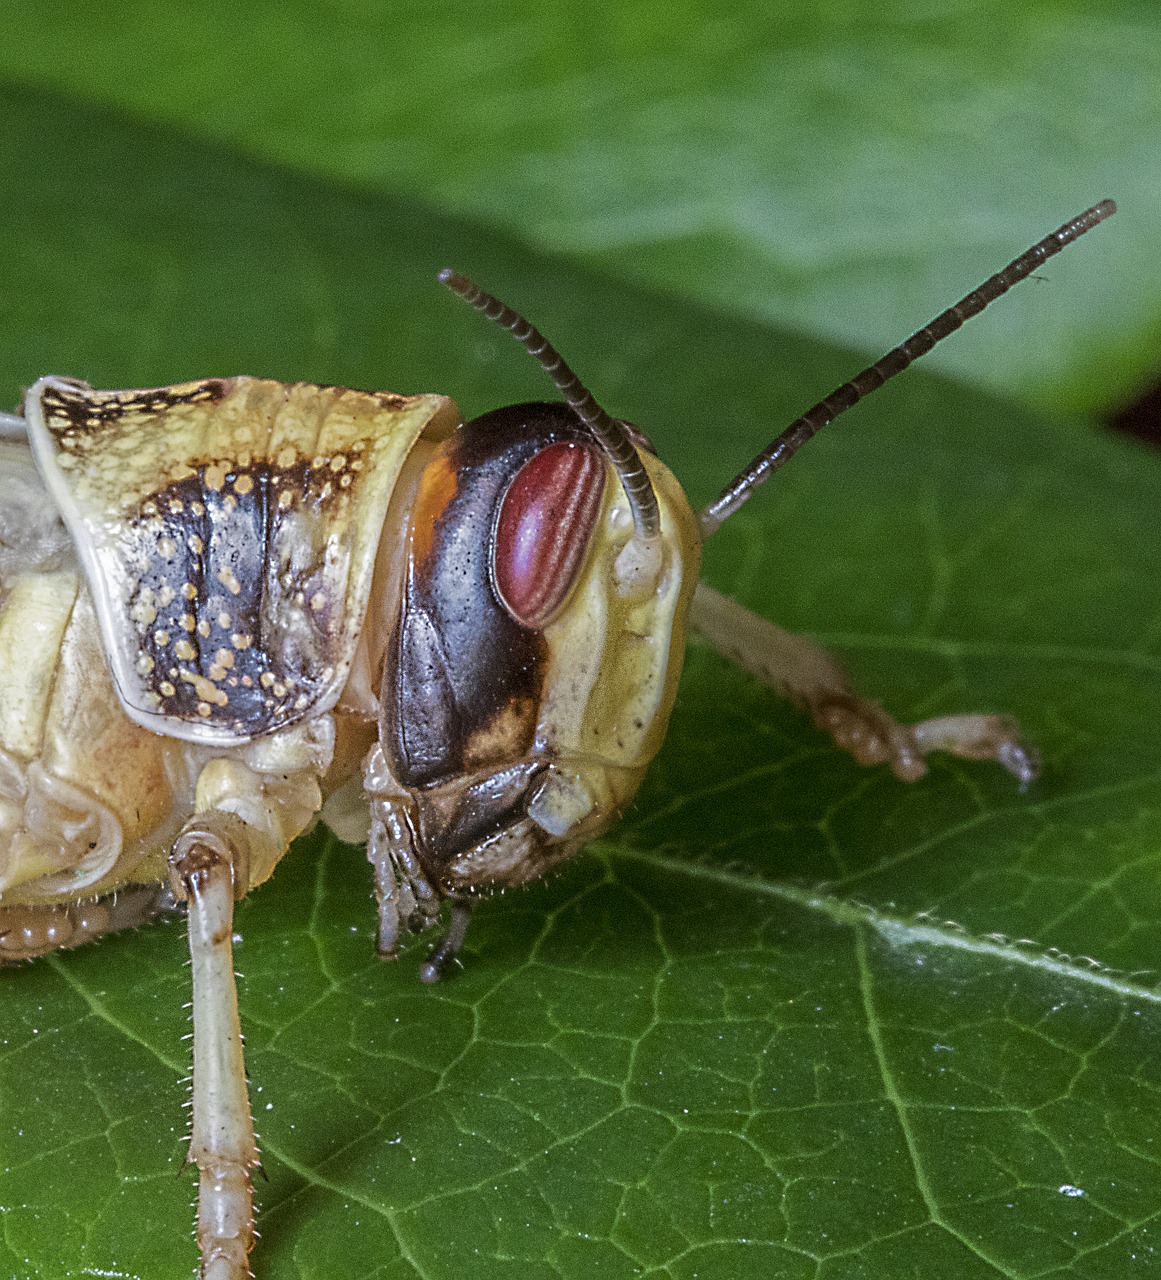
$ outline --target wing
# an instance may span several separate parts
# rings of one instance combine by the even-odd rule
[[[138,724],[169,736],[216,744],[238,743],[329,710],[342,694],[363,623],[383,521],[400,468],[421,433],[444,434],[459,421],[454,403],[436,394],[411,397],[238,377],[149,390],[104,392],[65,379],[43,378],[29,391],[25,407],[32,447],[46,484],[61,509],[90,584],[111,668],[124,709]]]

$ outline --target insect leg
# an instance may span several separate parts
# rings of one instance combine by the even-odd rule
[[[197,814],[183,829],[170,854],[171,886],[176,896],[188,899],[188,923],[193,985],[193,1121],[188,1161],[197,1164],[200,1175],[197,1236],[202,1255],[201,1280],[244,1280],[251,1275],[247,1260],[254,1238],[250,1172],[259,1162],[248,1096],[232,954],[233,902],[248,887],[249,835],[245,821],[219,810]]]
[[[415,835],[406,804],[372,794],[370,798],[371,824],[367,847],[367,856],[373,868],[375,892],[379,910],[378,951],[385,958],[395,956],[405,931],[422,932],[439,920],[440,899],[426,878],[415,852]]]
[[[1021,742],[1017,725],[1009,717],[981,714],[963,714],[936,718],[911,726],[901,725],[878,704],[853,692],[843,668],[824,650],[782,629],[700,582],[695,591],[690,624],[717,650],[812,716],[814,723],[862,765],[887,763],[901,780],[914,781],[928,771],[923,757],[938,749],[972,760],[992,759],[1003,765],[1025,786],[1036,777],[1040,763],[1034,751]]]
[[[447,969],[462,947],[471,917],[471,906],[464,902],[452,900],[451,919],[447,930],[431,951],[427,960],[420,968],[419,975],[422,982],[431,983],[440,981]]]
[[[393,957],[398,949],[404,928],[418,934],[437,923],[440,909],[440,898],[427,879],[415,854],[415,835],[405,805],[379,796],[371,796],[371,826],[366,853],[374,871],[375,892],[379,910],[378,952],[385,958]],[[422,982],[438,982],[462,947],[471,915],[471,906],[453,899],[448,929],[432,950],[418,973]]]
[[[87,902],[48,904],[21,904],[0,908],[0,965],[26,960],[60,949],[75,947],[120,929],[139,927],[160,914],[174,909],[174,900],[165,885],[132,886]]]

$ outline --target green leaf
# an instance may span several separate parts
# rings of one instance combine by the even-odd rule
[[[978,0],[970,5],[742,0],[726,6],[659,0],[531,7],[513,0],[451,0],[438,6],[361,0],[324,4],[277,0],[176,5],[145,0],[45,0],[35,6],[5,3],[0,70],[244,148],[257,157],[471,218],[545,251],[568,254],[616,276],[728,314],[788,327],[879,354],[1067,217],[1108,195],[1121,203],[1119,224],[1063,274],[1054,266],[997,317],[934,354],[934,364],[1042,407],[1108,410],[1124,403],[1157,371],[1161,293],[1161,12],[1139,0]],[[1082,281],[1083,307],[1065,280]]]
[[[415,981],[421,943],[393,966],[374,959],[370,876],[361,853],[319,834],[292,848],[275,877],[238,908],[241,1003],[266,1180],[258,1180],[260,1278],[739,1277],[1123,1277],[1155,1270],[1161,1010],[1161,576],[1156,572],[1161,460],[1144,450],[916,371],[825,432],[707,545],[706,578],[755,608],[833,644],[865,690],[908,719],[959,709],[1010,710],[1045,753],[1045,775],[1024,794],[995,766],[940,761],[914,786],[854,765],[790,710],[694,641],[668,741],[627,820],[556,879],[480,907],[461,972],[436,990]],[[123,387],[235,372],[455,394],[468,412],[544,393],[539,374],[511,343],[432,284],[438,265],[461,264],[534,316],[613,410],[640,422],[700,502],[779,425],[858,366],[858,359],[787,331],[709,314],[432,211],[411,198],[362,195],[52,96],[0,95],[0,160],[8,194],[0,211],[0,404],[45,371]],[[183,929],[174,921],[5,972],[0,1061],[0,1271],[17,1276],[185,1277],[194,1270],[190,1174],[182,1177],[188,984]],[[1067,257],[1052,276],[1075,309],[1086,309],[1091,285]],[[1131,314],[1110,347],[1137,341]],[[1086,244],[1098,261],[1113,235]]]

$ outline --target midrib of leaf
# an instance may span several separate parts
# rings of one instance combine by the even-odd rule
[[[896,915],[854,899],[778,881],[771,881],[728,867],[669,857],[621,846],[604,852],[613,863],[619,860],[635,862],[739,892],[776,899],[817,914],[856,931],[870,928],[893,947],[935,947],[951,949],[984,962],[999,962],[1050,974],[1072,983],[1098,987],[1130,1001],[1161,1005],[1161,988],[1149,988],[1089,957],[1079,963],[1058,952],[1041,951],[1032,943],[1016,943],[993,936],[975,936],[950,921],[936,921],[921,913],[911,917]]]

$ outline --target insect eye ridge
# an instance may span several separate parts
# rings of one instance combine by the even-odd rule
[[[523,465],[510,482],[499,505],[492,544],[492,578],[497,597],[509,616],[521,625],[534,630],[543,629],[563,608],[580,574],[600,509],[606,474],[605,462],[596,448],[581,441],[560,441],[543,448]]]

